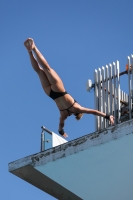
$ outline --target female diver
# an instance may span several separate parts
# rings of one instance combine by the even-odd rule
[[[36,71],[40,79],[43,88],[45,93],[54,100],[60,112],[59,129],[58,127],[59,134],[65,138],[68,137],[68,136],[64,130],[64,122],[69,116],[74,115],[77,120],[81,119],[84,113],[89,114],[91,114],[103,117],[109,120],[111,124],[114,124],[114,118],[112,115],[108,115],[104,113],[97,110],[87,108],[83,107],[78,103],[76,101],[70,94],[68,94],[64,87],[63,83],[61,79],[58,75],[49,65],[46,60],[40,52],[36,46],[33,39],[32,38],[28,38],[24,43],[25,46],[28,51],[28,52],[33,69]]]

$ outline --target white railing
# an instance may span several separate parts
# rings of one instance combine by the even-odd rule
[[[127,116],[128,120],[132,118],[132,105],[133,99],[132,101],[133,93],[133,55],[129,56],[131,57],[128,56],[127,61],[128,59],[128,63],[126,66],[126,71],[120,73],[120,66],[119,61],[114,62],[111,64],[102,67],[97,70],[95,68],[94,77],[94,84],[91,86],[95,88],[94,96],[95,102],[95,109],[103,112],[109,114],[114,115],[115,119],[115,125],[122,122],[123,120],[123,115]],[[99,130],[106,128],[110,126],[109,121],[102,117],[96,116],[95,119],[95,127],[96,131]],[[128,80],[128,88],[129,94],[127,94],[123,91],[121,90],[120,85],[120,76],[126,74],[127,74]]]

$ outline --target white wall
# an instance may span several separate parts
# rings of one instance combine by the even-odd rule
[[[122,137],[87,149],[62,158],[45,164],[40,166],[36,166],[35,168],[74,193],[80,197],[85,200],[133,200],[133,133]],[[126,127],[125,132],[126,134]]]

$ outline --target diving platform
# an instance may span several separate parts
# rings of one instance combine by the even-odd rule
[[[129,200],[133,199],[133,119],[121,123],[104,129],[93,133],[90,133],[74,140],[67,142],[61,144],[28,156],[15,161],[8,164],[9,172],[15,175],[36,187],[41,190],[60,200],[108,200]]]

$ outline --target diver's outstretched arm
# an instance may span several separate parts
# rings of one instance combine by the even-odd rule
[[[91,114],[103,117],[109,120],[112,126],[114,123],[114,116],[112,115],[108,115],[100,111],[92,109],[86,108],[81,106],[78,108],[78,112],[82,113]]]

